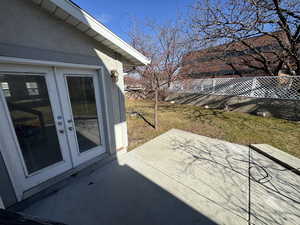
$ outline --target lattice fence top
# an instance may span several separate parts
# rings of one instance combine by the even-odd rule
[[[294,100],[300,100],[300,76],[278,76],[270,77],[265,76],[263,77],[253,77],[231,78],[198,79],[194,79],[174,82],[171,86],[171,90],[180,93],[194,93],[205,94],[224,95],[239,96],[261,98],[285,99]]]

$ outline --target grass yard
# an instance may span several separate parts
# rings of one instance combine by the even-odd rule
[[[162,102],[159,106],[159,129],[155,130],[142,119],[138,116],[134,116],[127,114],[128,129],[129,137],[129,150],[134,148],[173,128],[181,129],[187,131],[206,136],[220,139],[235,143],[243,144],[247,145],[251,143],[264,143],[269,144],[300,158],[300,123],[274,118],[265,118],[238,112],[224,112],[220,110],[205,109],[201,107],[186,105],[171,104]],[[153,124],[153,102],[145,100],[131,100],[127,99],[126,104],[127,112],[139,112],[149,121]]]

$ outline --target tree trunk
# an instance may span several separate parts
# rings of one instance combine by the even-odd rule
[[[155,98],[154,113],[154,126],[157,131],[158,127],[158,87],[155,91]]]

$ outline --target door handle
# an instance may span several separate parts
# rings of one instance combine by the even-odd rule
[[[59,133],[63,134],[64,132],[64,130],[59,130]]]

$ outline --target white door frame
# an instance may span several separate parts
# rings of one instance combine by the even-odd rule
[[[10,74],[19,76],[20,75],[25,76],[29,75],[40,76],[44,77],[47,86],[51,109],[53,114],[53,119],[56,125],[55,126],[59,143],[60,149],[62,156],[62,161],[56,163],[37,171],[30,174],[28,172],[21,149],[15,132],[14,127],[8,107],[4,96],[2,90],[0,90],[1,100],[1,107],[0,111],[2,111],[1,116],[4,115],[7,120],[3,121],[0,128],[2,134],[7,133],[10,137],[9,139],[13,141],[13,146],[10,142],[5,145],[10,147],[8,152],[9,156],[15,160],[14,167],[17,164],[21,164],[22,174],[19,171],[18,178],[22,184],[22,189],[27,190],[35,186],[72,168],[70,157],[68,150],[68,143],[67,138],[65,133],[59,133],[58,129],[65,130],[64,127],[57,126],[57,122],[64,122],[59,120],[55,117],[63,115],[59,105],[57,104],[59,100],[56,91],[54,76],[50,67],[49,68],[45,67],[35,68],[28,66],[21,66],[1,65],[0,70],[0,74]],[[7,142],[7,140],[2,140],[3,141],[0,143]],[[4,151],[5,147],[1,147],[3,148],[3,153],[8,151]]]
[[[55,79],[56,77],[57,84],[61,99],[64,104],[62,106],[63,111],[65,120],[66,131],[68,135],[73,165],[75,167],[106,152],[105,133],[103,122],[103,117],[104,113],[103,106],[101,103],[100,96],[102,94],[99,87],[99,81],[100,83],[99,75],[96,70],[74,69],[67,69],[61,68],[58,70],[56,70]],[[95,96],[99,128],[100,137],[101,141],[101,145],[82,153],[80,153],[76,134],[76,130],[69,96],[69,92],[67,82],[65,78],[69,76],[76,77],[89,77],[93,78],[94,90]],[[71,126],[74,129],[71,131],[67,128]],[[68,123],[69,119],[73,122]]]
[[[9,125],[8,130],[10,131],[0,135],[0,149],[10,178],[18,201],[20,201],[23,199],[24,187],[20,177],[24,176],[23,168],[21,164],[15,162],[19,162],[19,158],[17,154],[9,154],[11,152],[3,149],[16,149],[16,144],[11,138],[11,133],[15,133]],[[100,87],[106,86],[103,83],[105,78],[104,77],[104,71],[103,66],[78,64],[66,63],[51,61],[35,60],[20,58],[10,57],[6,57],[0,56],[0,67],[2,68],[8,65],[10,66],[12,65],[17,67],[22,66],[20,72],[24,71],[24,67],[26,67],[26,65],[30,65],[32,71],[35,70],[38,72],[42,72],[40,66],[48,66],[52,68],[53,73],[55,73],[56,68],[62,67],[67,68],[79,68],[94,69],[98,71],[99,77]],[[104,95],[104,101],[102,105],[105,109],[106,115],[108,117],[108,113],[106,104],[108,103],[107,100],[105,90],[102,90]],[[109,119],[110,118],[106,118],[106,123],[108,126],[106,131],[102,131],[107,133],[104,135],[108,135],[110,128],[109,123]],[[0,94],[0,103],[2,106],[6,102],[3,94]],[[8,115],[3,111],[5,110],[0,110],[0,118],[7,118]],[[102,141],[105,141],[106,136]]]

